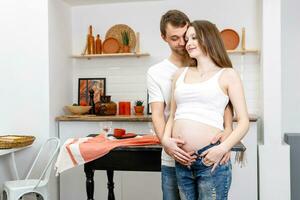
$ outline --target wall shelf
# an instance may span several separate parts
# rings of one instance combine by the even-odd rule
[[[95,58],[112,57],[137,57],[150,56],[150,54],[148,53],[118,53],[114,54],[99,54],[83,55],[75,55],[71,56],[72,58],[81,59],[90,59]]]
[[[259,50],[257,49],[247,49],[243,50],[227,50],[227,53],[230,54],[244,54],[251,53],[258,54],[259,52]]]

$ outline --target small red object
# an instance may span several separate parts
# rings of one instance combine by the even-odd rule
[[[124,115],[131,115],[131,102],[125,102]]]
[[[121,136],[125,135],[126,132],[125,129],[123,129],[115,128],[114,131],[114,135],[113,133],[114,137],[118,138],[119,137],[123,137]]]
[[[83,102],[80,102],[80,106],[87,106],[87,103],[85,101],[81,101]]]
[[[124,103],[126,102],[119,102],[119,115],[124,115],[124,107],[125,109]]]
[[[131,115],[131,102],[119,102],[119,115]]]

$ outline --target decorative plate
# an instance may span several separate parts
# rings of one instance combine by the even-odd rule
[[[133,138],[137,136],[137,134],[133,133],[126,133],[126,134],[119,137],[113,136],[118,139],[122,139]]]
[[[221,36],[223,40],[225,47],[226,50],[233,50],[237,48],[239,44],[240,39],[238,33],[232,29],[225,29],[221,31]]]
[[[129,133],[125,134],[121,136],[116,136],[113,134],[109,134],[106,136],[112,136],[117,139],[124,139],[133,138],[137,136],[137,134],[133,133]]]
[[[114,53],[118,53],[120,49],[120,44],[117,39],[111,37],[106,39],[105,39],[102,45],[103,53],[108,53],[106,54]]]
[[[118,40],[121,45],[122,47],[123,45],[121,32],[126,31],[129,33],[129,45],[130,49],[134,49],[136,45],[136,38],[135,33],[132,28],[125,24],[119,24],[112,26],[106,33],[105,39],[106,38],[111,38],[109,37],[116,38]]]

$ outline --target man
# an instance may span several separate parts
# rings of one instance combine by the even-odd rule
[[[188,56],[185,47],[185,43],[184,36],[190,22],[188,17],[180,11],[176,10],[170,10],[161,17],[160,28],[162,39],[169,44],[171,52],[169,58],[149,68],[147,75],[147,84],[149,95],[149,102],[151,105],[152,119],[155,132],[161,142],[162,140],[164,130],[169,114],[170,108],[172,76],[176,72],[178,68],[188,66]],[[183,164],[188,165],[196,158],[191,155],[195,152],[186,152],[180,148],[185,143],[181,139],[171,138],[163,142],[161,175],[162,173],[162,182],[163,200],[180,200],[178,187],[176,179],[175,168],[174,153],[176,152],[181,154],[181,159],[177,161]],[[214,138],[212,142],[213,144],[219,140],[222,141],[232,132],[232,113],[230,108],[226,108],[224,116],[225,116],[224,122],[225,130]],[[220,162],[221,164],[228,161],[230,157],[230,153],[227,153]]]

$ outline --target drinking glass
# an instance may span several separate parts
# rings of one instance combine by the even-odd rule
[[[99,123],[101,132],[102,134],[103,132],[106,139],[109,133],[110,135],[112,128],[112,121],[104,121]]]

